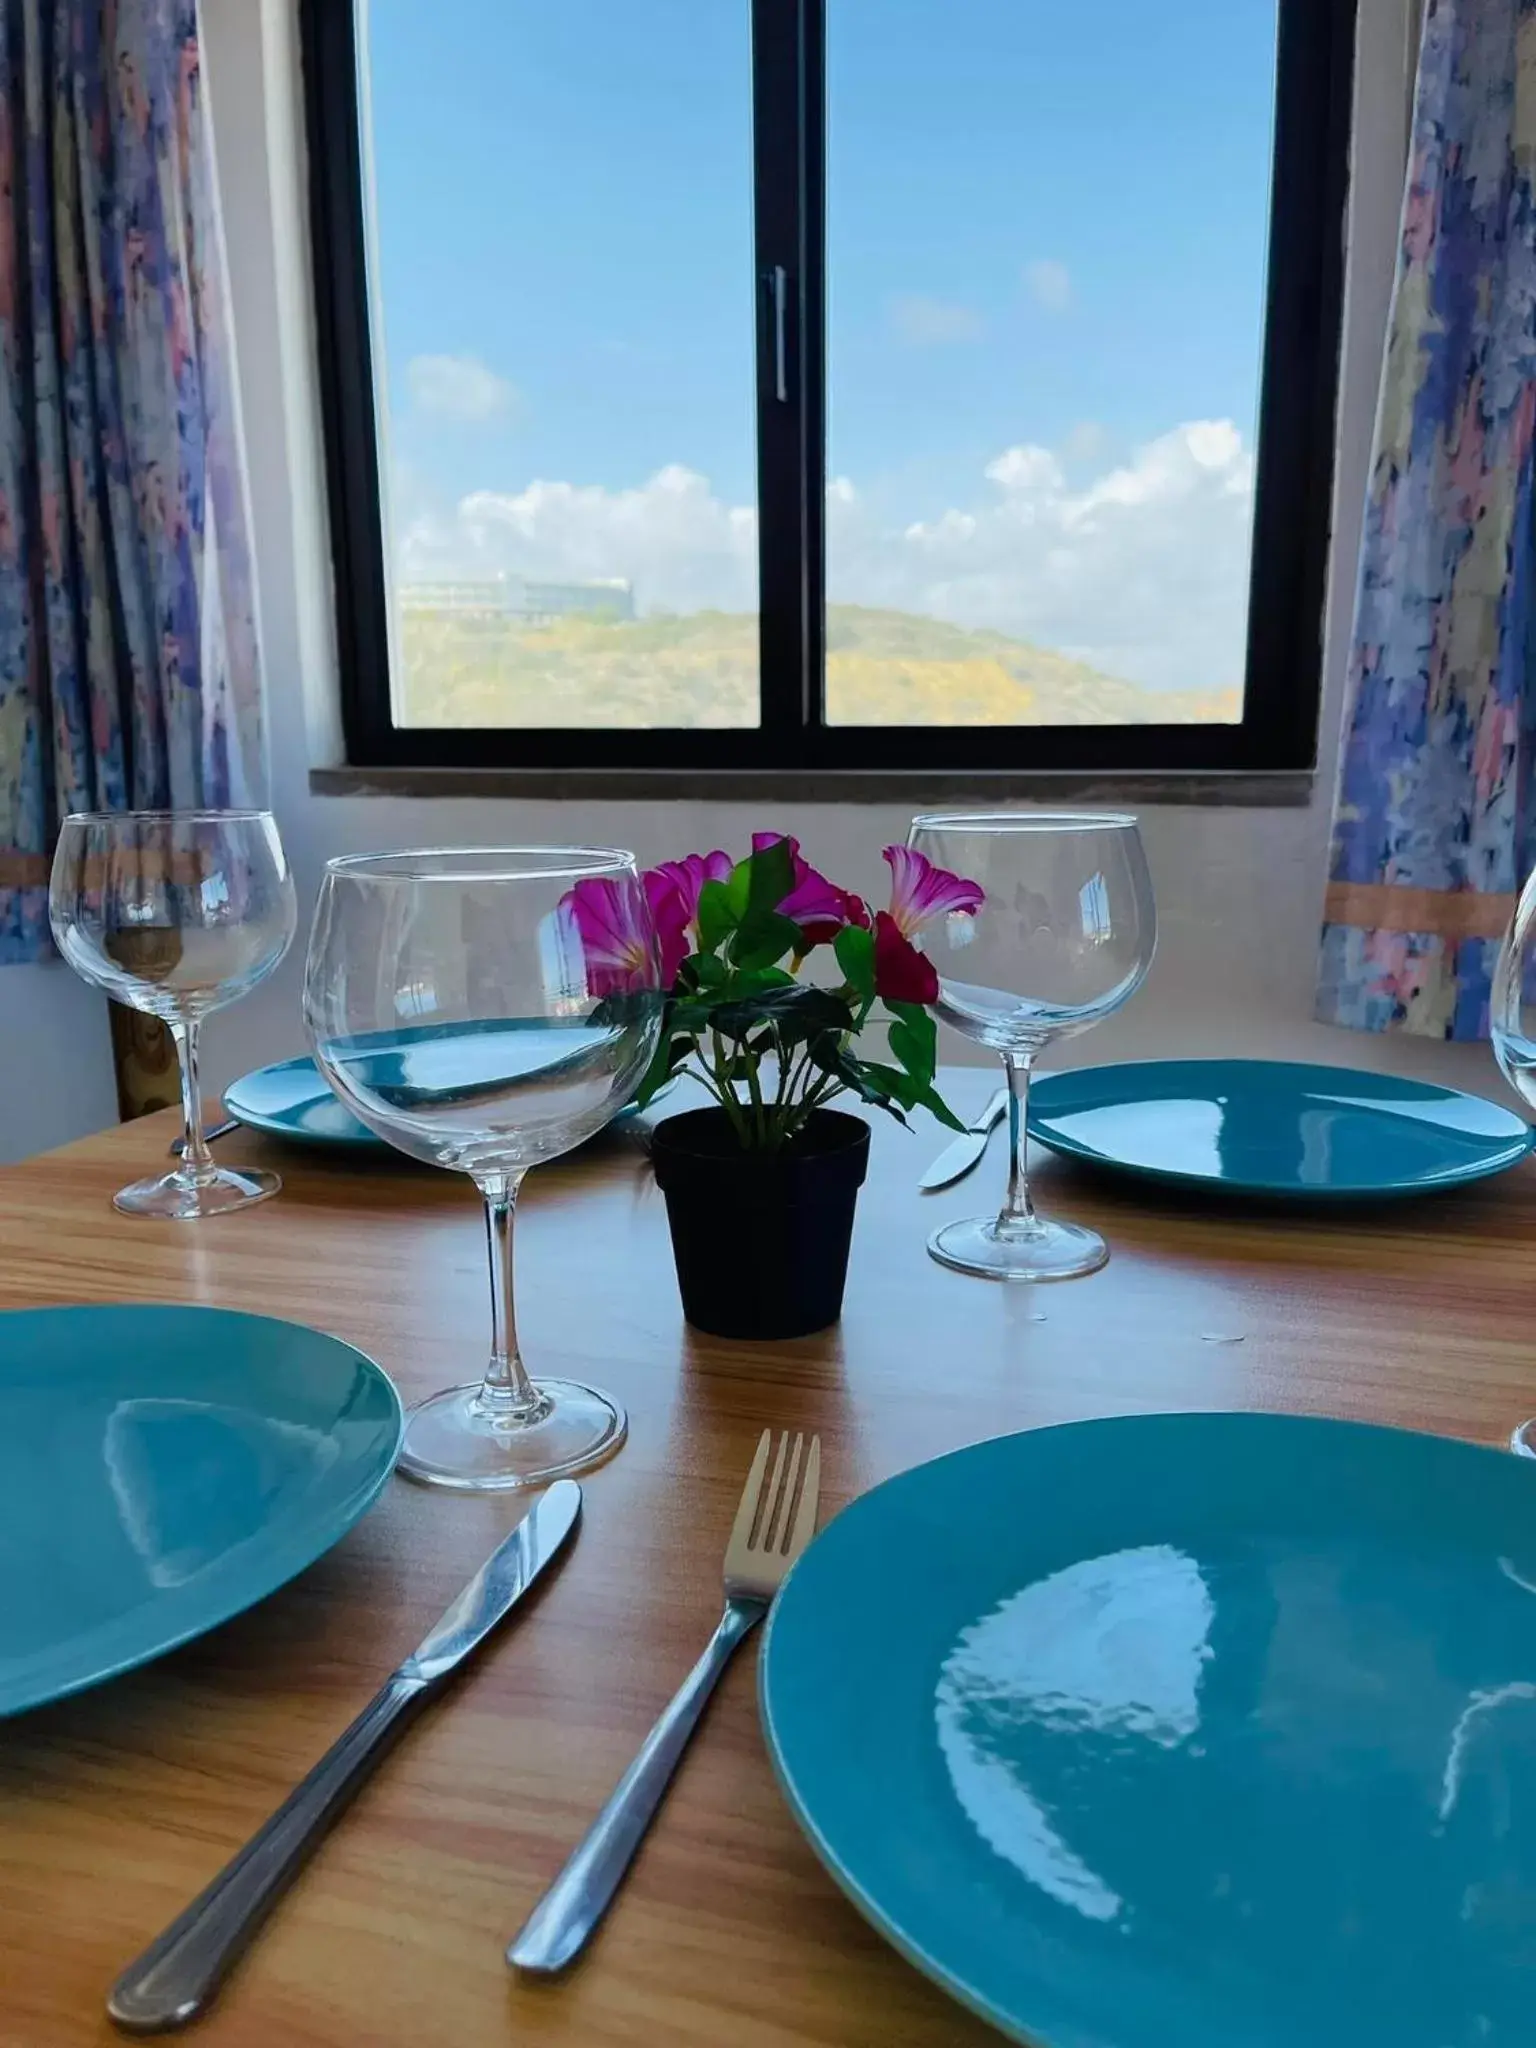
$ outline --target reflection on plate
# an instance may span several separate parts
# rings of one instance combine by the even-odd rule
[[[386,1375],[353,1348],[308,1328],[217,1309],[118,1305],[0,1313],[0,1715],[97,1683],[197,1635],[262,1599],[329,1549],[369,1506],[392,1470],[401,1427],[399,1401]]]
[[[389,1152],[393,1149],[352,1115],[321,1076],[312,1058],[304,1055],[251,1071],[224,1089],[222,1099],[226,1112],[251,1128],[290,1142]],[[477,1071],[472,1056],[466,1062],[465,1047],[473,1051],[473,1041],[461,1037],[434,1039],[426,1026],[405,1058],[395,1044],[385,1055],[419,1086],[439,1089],[473,1087]],[[453,1072],[442,1073],[431,1057],[441,1046],[455,1063]],[[636,1113],[632,1106],[620,1111],[617,1122]]]
[[[830,1870],[861,1908],[915,1963],[1013,2037],[1046,2048],[1515,2048],[1530,2038],[1530,1900],[1536,1896],[1536,1468],[1506,1454],[1402,1432],[1292,1417],[1194,1414],[1075,1424],[975,1446],[877,1487],[829,1525],[792,1573],[771,1618],[760,1671],[765,1730],[790,1805]]]

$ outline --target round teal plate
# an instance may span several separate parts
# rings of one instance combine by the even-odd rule
[[[1079,1423],[981,1444],[884,1483],[836,1517],[795,1567],[772,1613],[759,1676],[767,1740],[791,1808],[834,1877],[871,1920],[920,1968],[1016,2040],[1065,2048],[1527,2048],[1536,1962],[1536,1464],[1497,1451],[1361,1425],[1259,1415],[1186,1415]]]
[[[201,1634],[264,1598],[328,1550],[369,1507],[393,1468],[401,1430],[401,1404],[387,1375],[352,1347],[302,1326],[211,1308],[116,1305],[15,1311],[0,1315],[0,1714],[14,1713],[111,1678]]]
[[[1417,1081],[1335,1067],[1242,1060],[1194,1060],[1133,1063],[1053,1073],[1032,1086],[1028,1123],[1031,1136],[1049,1148],[1093,1165],[1172,1184],[1302,1200],[1363,1200],[1431,1193],[1488,1177],[1519,1163],[1532,1148],[1533,1132],[1522,1117],[1492,1101]]]
[[[249,1072],[221,1092],[226,1113],[251,1128],[287,1141],[389,1152],[390,1146],[355,1118],[332,1091],[307,1054]],[[437,1042],[433,1033],[411,1034],[412,1044],[402,1051],[397,1033],[383,1040],[379,1057],[408,1078],[408,1061],[434,1050]],[[478,1077],[472,1057],[466,1061],[464,1039],[452,1041],[454,1068],[446,1085],[471,1086]],[[441,1093],[445,1083],[441,1072],[425,1077],[432,1088]],[[637,1113],[631,1105],[620,1111],[616,1122]],[[396,1076],[391,1082],[398,1093],[402,1081]]]
[[[388,1151],[387,1145],[350,1113],[322,1078],[312,1058],[306,1055],[269,1065],[244,1075],[221,1092],[226,1113],[253,1129],[290,1141]]]

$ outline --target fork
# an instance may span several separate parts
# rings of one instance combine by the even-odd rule
[[[545,1977],[563,1969],[580,1953],[610,1905],[660,1804],[713,1690],[736,1648],[766,1614],[783,1577],[815,1532],[819,1490],[820,1439],[780,1434],[769,1472],[772,1431],[763,1430],[738,1509],[724,1559],[725,1611],[710,1643],[656,1724],[586,1835],[506,1951],[508,1962],[521,1971]]]

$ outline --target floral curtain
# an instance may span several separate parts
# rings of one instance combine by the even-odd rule
[[[1360,567],[1351,678],[1353,694],[1338,797],[1317,1014],[1326,1022],[1455,1038],[1487,1036],[1490,977],[1514,894],[1536,855],[1529,794],[1536,706],[1536,588],[1532,558],[1533,425],[1536,411],[1536,0],[1428,0],[1420,59],[1412,149]]]
[[[0,961],[36,959],[47,949],[46,883],[56,819],[69,809],[239,804],[264,800],[256,610],[211,137],[199,58],[196,0],[5,0],[0,46]]]

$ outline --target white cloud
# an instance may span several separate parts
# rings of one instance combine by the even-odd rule
[[[729,507],[714,495],[706,478],[680,465],[668,465],[639,487],[614,492],[601,486],[537,480],[515,495],[482,489],[463,498],[447,518],[421,507],[396,520],[402,577],[406,582],[458,576],[473,578],[504,572],[545,581],[617,576],[633,580],[642,610],[749,609],[757,602],[757,519],[753,507]]]
[[[511,411],[518,397],[514,387],[474,355],[425,354],[412,357],[405,368],[407,385],[413,404],[421,410],[455,422],[478,423],[504,416]]]
[[[913,346],[945,345],[980,339],[985,332],[985,323],[980,314],[970,307],[919,294],[902,294],[890,301],[888,310],[891,323],[900,338]]]
[[[902,518],[842,475],[829,481],[826,499],[831,600],[894,608],[995,630],[1072,655],[1107,673],[1155,688],[1214,690],[1238,684],[1243,668],[1253,466],[1238,429],[1228,420],[1184,422],[1075,488],[1057,451],[1026,442],[1000,451],[965,501],[921,519]],[[511,573],[545,580],[619,575],[633,580],[640,610],[750,609],[756,602],[756,512],[726,503],[697,472],[673,464],[630,490],[539,480],[518,493],[475,492],[447,512],[409,507],[396,478],[395,511],[404,581]]]
[[[1055,259],[1039,258],[1025,265],[1024,276],[1025,284],[1036,303],[1049,312],[1060,314],[1068,310],[1073,300],[1073,285],[1067,266]]]

